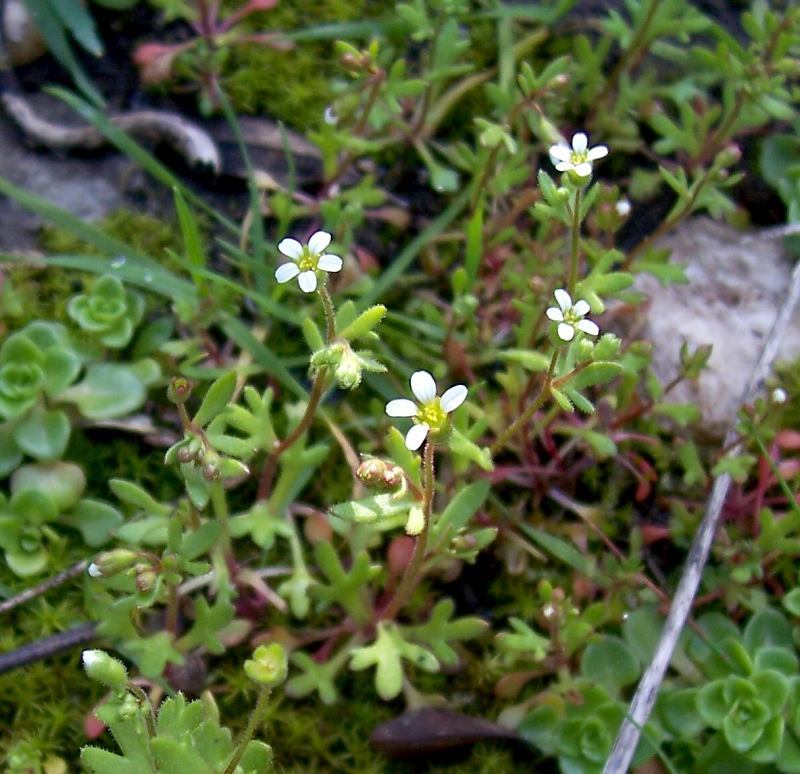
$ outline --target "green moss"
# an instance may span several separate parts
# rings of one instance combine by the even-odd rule
[[[332,39],[318,42],[301,42],[290,51],[278,51],[266,46],[246,45],[234,47],[224,64],[223,81],[235,108],[241,113],[265,115],[282,121],[293,128],[302,131],[317,125],[331,96],[329,80],[340,73]],[[393,9],[393,2],[368,2],[364,0],[283,0],[274,10],[249,17],[248,29],[264,32],[275,30],[289,31],[327,23],[353,21],[376,16]]]
[[[180,232],[176,225],[148,214],[125,208],[113,210],[108,216],[92,224],[109,236],[127,243],[137,250],[157,260],[162,260],[167,249],[180,253],[183,245]],[[103,254],[96,247],[83,241],[71,232],[54,226],[45,226],[38,239],[43,250],[49,253],[76,253],[92,255]]]

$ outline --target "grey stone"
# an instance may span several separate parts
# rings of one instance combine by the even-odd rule
[[[680,343],[685,339],[691,348],[704,344],[714,345],[709,366],[695,383],[682,383],[670,396],[673,401],[697,401],[702,412],[701,429],[714,436],[722,436],[734,418],[743,392],[788,288],[792,264],[782,247],[782,241],[769,232],[742,232],[703,216],[685,222],[657,245],[671,250],[671,261],[685,264],[689,284],[664,287],[651,275],[638,275],[635,287],[648,295],[641,337],[652,341],[654,348],[653,362],[656,373],[663,382],[669,382],[678,373]],[[800,314],[796,314],[788,330],[784,331],[778,358],[792,360],[800,357]]]

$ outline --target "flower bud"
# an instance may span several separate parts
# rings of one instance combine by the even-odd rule
[[[167,392],[167,396],[170,401],[175,404],[181,404],[186,402],[190,397],[192,389],[192,385],[190,381],[184,377],[174,377],[170,382]]]
[[[114,549],[116,550],[106,551],[101,553],[96,556],[94,562],[90,564],[87,571],[90,576],[94,578],[110,577],[126,570],[133,566],[139,558],[139,553],[129,549]]]
[[[412,506],[409,511],[408,519],[405,526],[405,530],[408,535],[413,536],[419,535],[423,530],[425,526],[425,514],[421,507],[417,506]]]
[[[253,658],[246,660],[243,667],[246,675],[255,682],[263,686],[275,686],[284,682],[288,673],[288,660],[283,646],[278,643],[272,643],[268,645],[262,645],[256,648],[253,654]]]
[[[125,666],[118,660],[101,650],[97,649],[83,651],[82,656],[83,665],[89,677],[115,690],[123,690],[128,680],[128,675]]]
[[[144,564],[138,564],[136,568],[135,584],[139,593],[145,593],[151,590],[157,579],[157,573],[150,565]]]
[[[348,344],[343,343],[338,363],[335,368],[334,373],[338,386],[342,389],[352,390],[359,386],[362,380],[362,367],[360,358],[355,354]]]

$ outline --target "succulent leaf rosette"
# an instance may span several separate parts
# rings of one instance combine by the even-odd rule
[[[53,398],[67,388],[77,376],[81,366],[80,361],[69,344],[64,327],[54,323],[34,322],[21,331],[9,337],[0,348],[0,415],[5,419],[15,419],[23,416],[34,406],[43,394]]]
[[[110,348],[118,349],[127,345],[143,315],[144,309],[144,299],[138,294],[126,289],[118,278],[110,275],[104,275],[95,281],[88,293],[77,295],[70,300],[67,311],[70,317],[84,330],[97,337],[102,344]]]

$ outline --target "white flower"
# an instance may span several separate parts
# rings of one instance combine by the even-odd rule
[[[626,218],[630,214],[631,210],[631,204],[628,199],[623,197],[616,203],[615,208],[619,216]]]
[[[773,390],[771,397],[774,403],[779,404],[784,404],[787,400],[788,396],[785,390],[781,388],[777,388]]]
[[[466,398],[468,391],[467,387],[461,384],[450,387],[441,397],[437,397],[437,386],[431,374],[426,371],[416,371],[411,375],[410,382],[412,392],[419,402],[418,404],[408,399],[396,399],[388,402],[385,411],[390,417],[413,417],[414,425],[408,432],[405,439],[406,447],[413,451],[418,450],[429,434],[438,435],[447,425],[447,415],[460,406]]]
[[[285,238],[278,244],[278,250],[292,261],[283,264],[276,269],[275,277],[279,283],[284,283],[296,277],[301,290],[307,293],[315,292],[317,285],[317,271],[336,272],[341,271],[343,263],[341,258],[324,252],[330,243],[332,238],[330,233],[322,231],[316,231],[309,239],[307,245],[303,245],[295,239]]]
[[[102,571],[96,563],[92,563],[88,566],[87,571],[90,577],[95,578],[100,578],[104,577]]]
[[[558,289],[553,292],[559,307],[551,307],[546,310],[546,314],[549,319],[559,323],[557,330],[559,338],[565,341],[572,341],[576,331],[579,330],[591,336],[597,336],[600,328],[592,321],[583,319],[590,310],[589,304],[584,300],[579,300],[573,305],[570,295],[564,289]]]
[[[600,159],[608,155],[608,147],[601,145],[588,149],[588,139],[586,133],[580,132],[573,135],[571,148],[565,143],[551,146],[549,150],[550,158],[557,171],[562,172],[574,171],[579,177],[589,177],[592,173],[592,162]]]

